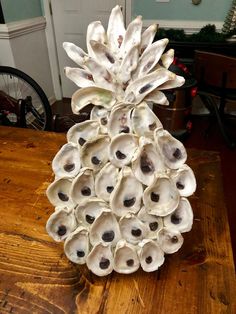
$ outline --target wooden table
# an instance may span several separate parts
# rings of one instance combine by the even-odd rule
[[[53,178],[51,167],[51,160],[65,140],[65,135],[12,128],[0,127],[0,189],[1,193],[0,218],[0,313],[107,313],[117,314],[144,313],[179,313],[183,314],[194,313],[204,314],[209,313],[236,313],[235,309],[236,287],[232,253],[227,215],[222,192],[219,155],[214,152],[192,150],[188,152],[188,163],[195,172],[198,184],[197,193],[190,199],[195,217],[192,231],[184,235],[185,241],[180,251],[166,258],[166,262],[159,271],[152,273],[145,273],[141,270],[131,275],[122,275],[114,273],[104,278],[100,278],[90,273],[85,266],[74,265],[65,258],[61,244],[56,243],[45,233],[45,224],[53,209],[45,195],[45,190]]]

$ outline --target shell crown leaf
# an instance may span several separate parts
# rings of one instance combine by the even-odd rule
[[[107,33],[99,20],[88,24],[86,40],[87,44],[87,53],[72,43],[64,42],[63,47],[68,55],[80,68],[75,68],[65,67],[65,75],[81,88],[72,97],[72,108],[74,113],[78,113],[87,103],[91,103],[95,105],[101,105],[103,92],[107,97],[108,93],[113,100],[105,106],[110,109],[118,102],[128,103],[136,105],[145,100],[159,103],[160,96],[162,99],[160,104],[169,104],[161,90],[178,87],[184,84],[184,78],[176,75],[168,69],[174,58],[174,54],[172,49],[164,53],[169,39],[163,39],[153,42],[157,27],[155,24],[151,25],[142,33],[142,16],[137,16],[125,30],[123,15],[120,7],[118,5],[112,9],[108,24]],[[86,92],[80,90],[89,87],[86,97],[86,104],[84,104],[84,99]]]

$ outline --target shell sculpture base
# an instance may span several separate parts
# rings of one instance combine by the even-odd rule
[[[149,103],[169,104],[162,90],[179,87],[184,83],[184,79],[167,70],[174,59],[173,49],[163,53],[169,40],[153,41],[157,28],[153,24],[142,33],[142,19],[139,15],[125,30],[121,9],[117,5],[111,12],[107,32],[99,21],[91,23],[88,27],[87,36],[87,53],[73,44],[67,42],[63,44],[66,53],[80,67],[74,68],[65,67],[65,74],[80,87],[72,96],[72,109],[75,114],[89,104],[93,104],[90,120],[74,125],[67,133],[67,142],[56,155],[51,164],[56,177],[47,190],[48,199],[55,207],[55,211],[49,218],[46,228],[50,236],[56,241],[64,241],[64,251],[69,260],[78,264],[85,264],[95,275],[104,276],[114,271],[126,274],[134,272],[141,266],[144,271],[149,272],[157,270],[164,262],[164,255],[173,253],[179,250],[183,243],[182,233],[190,231],[193,223],[193,215],[190,203],[187,199],[196,189],[196,182],[193,172],[186,163],[187,155],[183,144],[169,134],[149,107]]]

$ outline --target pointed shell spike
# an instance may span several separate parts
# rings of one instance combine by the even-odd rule
[[[159,91],[160,90],[172,89],[180,87],[185,83],[185,81],[184,77],[176,75],[176,76],[165,82],[158,87]]]
[[[145,49],[151,45],[154,39],[155,35],[157,31],[158,25],[156,24],[152,24],[142,33],[140,47],[140,53],[142,54],[145,50]]]
[[[168,51],[161,56],[161,61],[163,66],[164,66],[167,70],[172,63],[173,63],[174,59],[174,49],[169,49]]]
[[[124,87],[131,78],[131,75],[133,71],[137,68],[139,56],[138,47],[137,45],[131,48],[125,56],[122,62],[119,70],[117,74],[119,80],[123,83]]]
[[[88,56],[81,48],[72,43],[68,42],[64,42],[63,45],[63,47],[69,57],[70,58],[81,67],[85,66],[84,65],[84,59],[87,55]]]
[[[126,30],[124,41],[123,40],[120,50],[121,48],[121,56],[125,56],[133,46],[139,45],[141,41],[142,22],[142,16],[138,16],[128,25],[127,32]]]
[[[105,68],[113,72],[116,70],[117,65],[117,61],[115,57],[107,46],[99,42],[92,40],[91,39],[90,44],[91,48],[97,61],[102,64]]]
[[[92,47],[91,46],[91,40],[93,40],[103,44],[107,41],[105,29],[100,21],[94,21],[88,25],[87,32],[86,41],[87,45],[88,53],[91,57],[95,57],[97,55],[95,55]]]
[[[154,90],[145,97],[146,102],[147,101],[154,102],[152,103],[166,106],[170,105],[169,104],[169,102],[166,97],[164,93],[158,90],[158,88],[157,88]]]
[[[136,70],[133,75],[133,79],[137,79],[138,77],[142,77],[153,69],[158,62],[169,41],[169,40],[165,38],[157,41],[152,44],[144,51],[139,60],[139,62]]]
[[[66,76],[78,86],[82,88],[92,86],[96,85],[95,84],[93,80],[93,76],[92,76],[91,72],[77,68],[65,67],[64,70]]]
[[[121,9],[122,8],[118,5],[112,9],[109,19],[107,31],[108,43],[113,53],[117,54],[124,39],[125,33],[124,21],[123,16]]]

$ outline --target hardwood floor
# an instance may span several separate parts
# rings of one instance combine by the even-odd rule
[[[232,150],[227,147],[220,133],[217,125],[215,124],[212,125],[208,136],[205,135],[205,132],[209,124],[209,116],[192,116],[193,127],[191,133],[184,141],[184,145],[188,148],[195,148],[205,150],[211,150],[220,152],[222,177],[226,208],[227,206],[230,228],[232,245],[234,253],[234,259],[236,262],[236,149]],[[53,105],[53,112],[58,114],[62,116],[72,113],[70,106],[70,100],[69,99],[63,102],[58,102]],[[232,123],[231,130],[234,134],[234,138],[236,139],[236,124]],[[74,123],[71,120],[70,123]],[[60,130],[63,131],[63,128]]]

